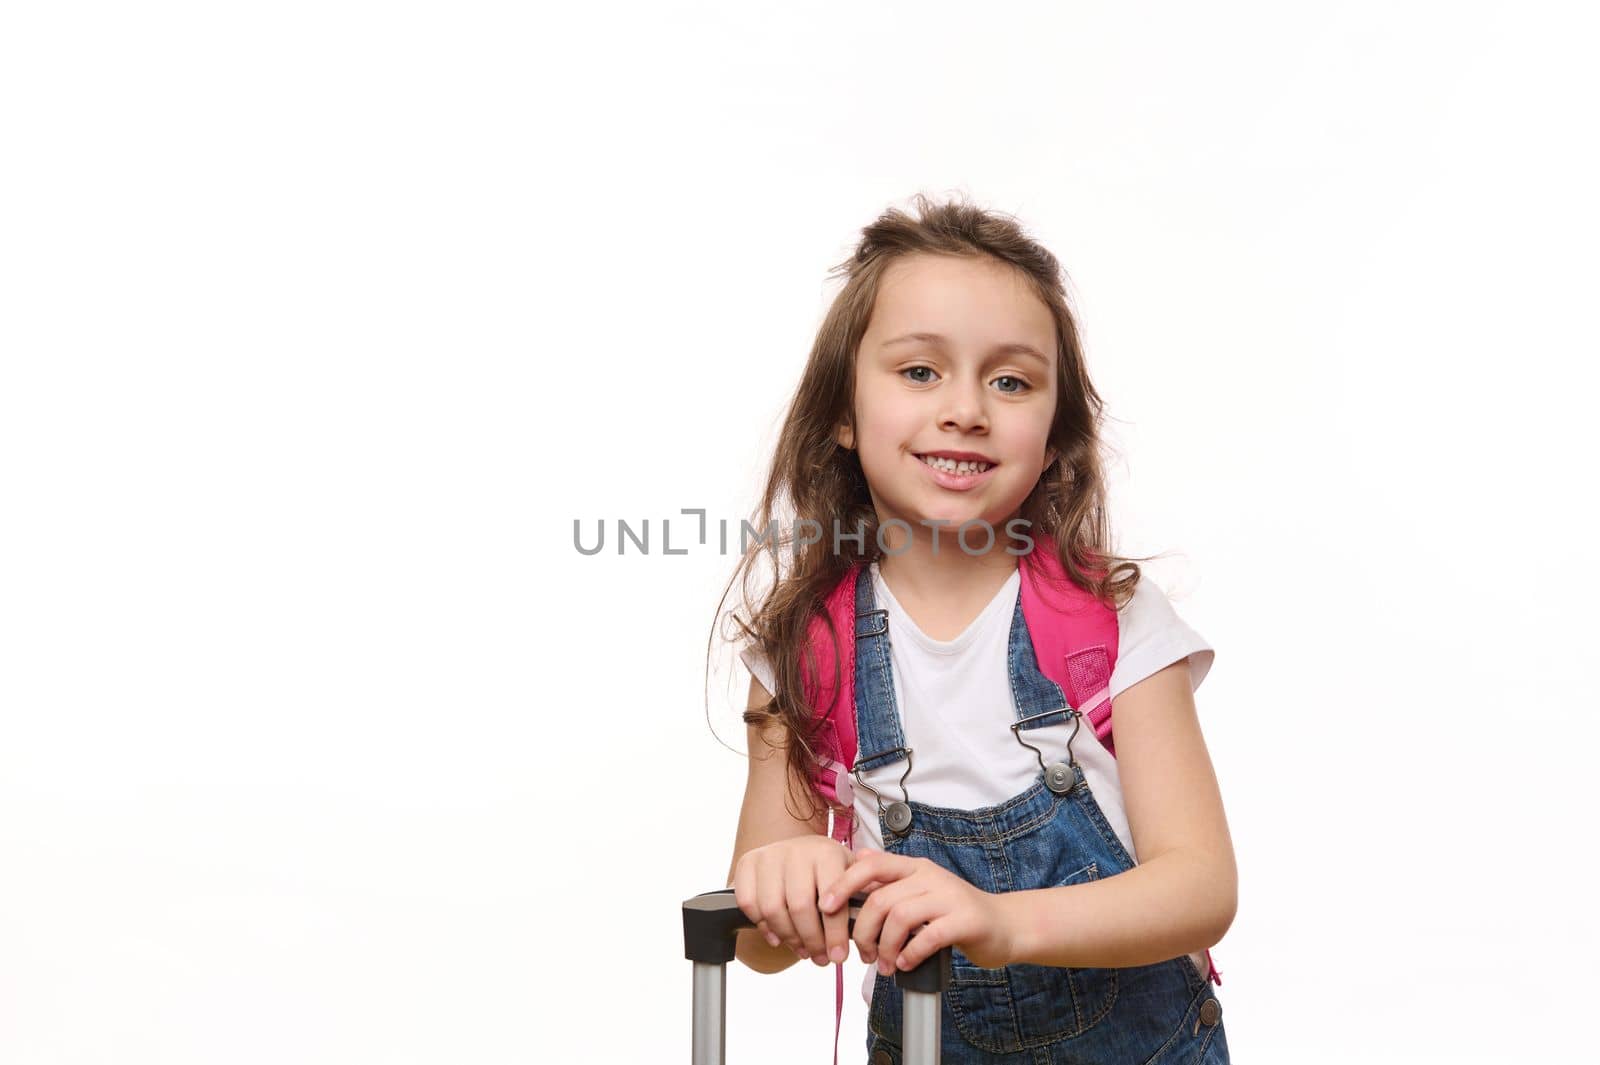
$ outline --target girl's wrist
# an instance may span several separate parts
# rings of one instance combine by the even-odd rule
[[[1028,891],[996,893],[997,923],[1000,934],[1004,965],[1022,964],[1033,952],[1033,938],[1035,934],[1032,909],[1027,903],[1026,896],[1033,893]]]

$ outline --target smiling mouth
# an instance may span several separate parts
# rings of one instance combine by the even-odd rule
[[[945,473],[960,476],[975,476],[993,468],[997,463],[966,461],[958,461],[932,456],[917,454],[915,457],[926,465]]]

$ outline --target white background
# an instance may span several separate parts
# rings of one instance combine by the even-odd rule
[[[1241,866],[1239,917],[1215,953],[1235,1061],[1569,1061],[1592,1051],[1594,683],[1593,488],[1596,241],[1593,32],[1577,6],[1448,3],[998,6],[895,4],[535,6],[532,4],[11,4],[0,26],[0,1061],[32,1063],[503,1063],[686,1060],[690,999],[678,904],[725,881],[743,783],[742,668],[706,647],[731,563],[679,516],[663,555],[662,522],[696,506],[735,526],[753,504],[779,422],[832,289],[823,276],[883,207],[952,191],[1017,215],[1066,265],[1095,381],[1107,397],[1117,546],[1164,558],[1146,569],[1219,654],[1198,699]],[[832,1053],[833,972],[806,965],[772,977],[730,969],[729,1062],[821,1062]],[[851,958],[842,1060],[862,1060],[861,963]],[[651,526],[651,554],[614,554],[620,519]],[[613,535],[600,557],[574,550],[574,519]]]

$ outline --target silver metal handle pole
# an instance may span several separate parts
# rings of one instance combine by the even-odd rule
[[[693,1065],[723,1065],[725,1054],[726,963],[694,962],[692,1060]]]
[[[939,1065],[941,1050],[941,992],[903,991],[903,1029],[905,1065]]]

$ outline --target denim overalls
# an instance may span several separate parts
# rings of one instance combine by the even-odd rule
[[[953,984],[944,994],[940,1026],[943,1065],[1001,1062],[1017,1065],[1166,1065],[1227,1065],[1229,1057],[1216,994],[1187,955],[1146,966],[1084,969],[1015,964],[1002,969],[977,968],[957,949],[953,951]],[[912,761],[900,783],[906,794],[878,796],[881,835],[888,852],[930,859],[982,890],[999,893],[1081,883],[1122,873],[1135,865],[1096,803],[1080,766],[1070,758],[1071,741],[1066,752],[1043,752],[1044,769],[1032,787],[1000,804],[970,811],[918,804]],[[855,695],[858,742],[857,772],[908,759],[893,686],[886,611],[876,608],[870,569],[862,566],[857,579]],[[1008,642],[1008,674],[1022,732],[1070,718],[1060,687],[1039,671],[1019,596]],[[902,997],[892,978],[877,974],[868,1019],[869,1065],[901,1065]]]

